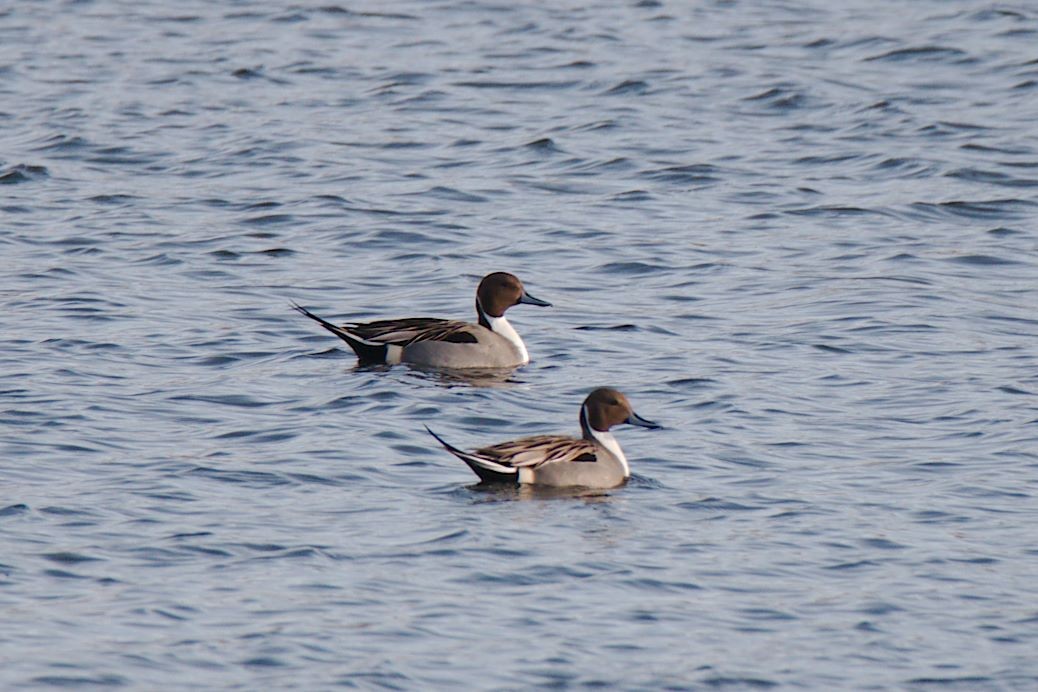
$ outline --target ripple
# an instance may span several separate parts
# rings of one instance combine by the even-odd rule
[[[662,168],[645,171],[640,176],[653,181],[695,185],[716,183],[724,178],[721,172],[714,166],[707,164],[692,164],[680,166],[669,166]]]
[[[747,102],[759,104],[769,110],[783,112],[804,108],[807,104],[807,95],[799,91],[788,87],[774,87],[743,99]]]
[[[37,165],[21,164],[0,168],[0,185],[11,185],[29,182],[45,178],[49,176],[49,172],[46,167]]]
[[[649,90],[649,84],[641,80],[625,80],[606,90],[605,94],[610,95],[621,95],[634,94],[641,95],[646,94]]]
[[[934,45],[905,48],[893,50],[866,58],[865,61],[878,61],[901,62],[911,61],[934,62],[949,62],[958,63],[963,62],[968,53],[960,49]]]
[[[1029,188],[1038,186],[1038,179],[1022,178],[1017,178],[997,171],[983,170],[972,168],[962,168],[946,173],[947,177],[1007,187]]]
[[[707,678],[701,680],[701,683],[709,687],[716,688],[731,688],[740,689],[757,688],[764,689],[778,686],[778,683],[763,678],[714,676]]]
[[[988,255],[973,254],[948,258],[947,261],[965,265],[980,266],[993,266],[1019,264],[1017,261]]]
[[[911,205],[913,209],[930,216],[944,216],[961,217],[973,219],[1013,219],[1026,218],[1038,204],[1032,201],[1012,198],[1003,198],[979,201],[964,201],[960,200],[937,203],[916,202]]]
[[[453,188],[441,186],[435,186],[420,194],[451,201],[474,203],[485,203],[489,201],[487,197],[458,190]]]
[[[63,152],[78,152],[92,146],[88,140],[80,136],[63,134],[55,134],[49,136],[43,140],[43,143],[35,148],[36,151]]]
[[[505,81],[485,80],[453,81],[452,86],[472,88],[482,90],[503,90],[507,91],[516,90],[524,91],[528,90],[533,91],[551,91],[568,89],[577,85],[578,81],[570,80],[542,81]]]
[[[84,675],[80,676],[74,675],[45,675],[35,677],[30,680],[33,684],[63,688],[70,687],[74,688],[83,687],[119,687],[130,684],[130,680],[122,676],[116,675],[98,675],[94,676]]]
[[[555,153],[562,152],[553,139],[549,138],[540,138],[523,145],[528,149],[544,153]]]

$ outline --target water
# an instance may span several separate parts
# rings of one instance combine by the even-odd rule
[[[1030,4],[958,1],[517,3],[163,3],[41,1],[0,9],[0,613],[0,688],[517,688],[521,687],[1023,689],[1038,687],[1038,557],[1033,528],[1038,517],[1038,195],[1038,13]],[[475,282],[489,270],[511,270],[554,309],[518,307],[511,314],[535,361],[510,377],[472,381],[404,367],[358,369],[345,346],[290,309],[291,299],[335,320],[430,314],[471,319]],[[488,491],[423,432],[424,423],[463,447],[541,432],[576,432],[578,402],[596,384],[616,385],[665,430],[618,429],[635,475],[628,487],[602,494]]]

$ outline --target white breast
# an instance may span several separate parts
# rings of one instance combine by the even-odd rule
[[[624,472],[624,478],[630,478],[630,471],[628,462],[616,438],[608,431],[604,432],[591,429],[591,433],[597,441],[619,460]]]
[[[521,364],[527,364],[529,360],[528,352],[524,343],[517,333],[504,316],[498,317],[486,316],[487,321],[492,331],[507,339],[517,350],[519,354]]]

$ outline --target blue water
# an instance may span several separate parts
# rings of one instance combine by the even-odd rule
[[[965,1],[510,3],[184,3],[40,0],[0,10],[0,688],[271,689],[587,688],[1032,689],[1038,687],[1038,77],[1038,10],[1032,4]],[[472,380],[404,367],[358,369],[347,347],[289,308],[293,300],[335,320],[427,315],[472,319],[475,283],[488,271],[511,270],[554,309],[519,307],[509,313],[534,361],[510,376]],[[576,432],[579,401],[596,384],[617,387],[664,430],[617,429],[636,477],[609,493],[543,493],[476,488],[472,473],[425,435],[424,423],[462,447],[544,432]]]

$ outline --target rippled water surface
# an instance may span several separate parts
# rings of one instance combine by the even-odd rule
[[[513,689],[526,687],[1035,689],[1038,683],[1038,10],[1030,3],[966,1],[443,2],[185,3],[47,0],[4,4],[0,17],[0,687]],[[358,368],[347,346],[289,309],[293,300],[335,320],[432,315],[472,319],[474,285],[489,270],[511,270],[554,309],[521,306],[509,313],[534,361],[511,375],[476,380],[407,367]],[[617,429],[636,476],[626,487],[604,493],[489,490],[425,434],[424,423],[464,447],[540,432],[577,432],[577,406],[596,384],[616,385],[665,430]]]

